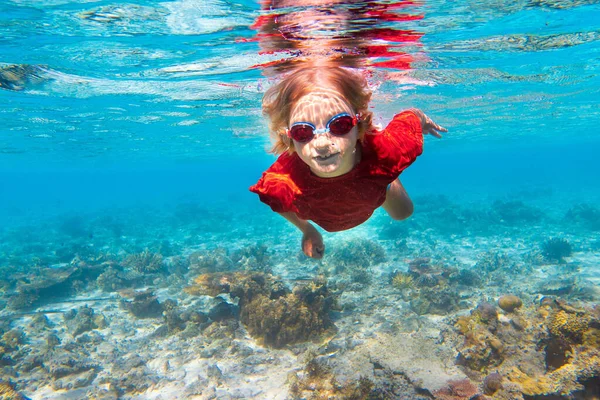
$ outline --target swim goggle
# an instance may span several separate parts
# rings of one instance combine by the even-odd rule
[[[305,143],[310,142],[314,136],[327,133],[328,132],[335,136],[343,136],[349,133],[352,129],[359,121],[359,115],[352,116],[347,113],[341,113],[332,117],[327,123],[325,129],[317,129],[314,124],[307,122],[295,122],[287,131],[287,136],[298,142]]]

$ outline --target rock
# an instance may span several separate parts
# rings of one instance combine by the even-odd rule
[[[49,354],[47,358],[44,362],[44,367],[51,376],[52,378],[57,379],[87,371],[93,369],[98,369],[98,366],[96,365],[84,355],[78,353],[70,352],[64,349],[58,348]]]
[[[46,337],[47,347],[50,351],[51,350],[53,349],[61,343],[60,338],[55,334],[50,334]]]
[[[77,337],[83,333],[94,329],[106,327],[107,324],[106,319],[102,314],[95,314],[93,309],[85,305],[77,310],[73,309],[63,315],[67,329],[73,337]]]
[[[120,300],[120,306],[125,309],[138,318],[157,318],[162,316],[163,310],[163,306],[159,303],[157,298],[151,290],[134,293],[133,301]]]
[[[492,395],[496,392],[502,388],[502,376],[498,373],[492,373],[485,377],[483,384],[483,390],[486,395]]]

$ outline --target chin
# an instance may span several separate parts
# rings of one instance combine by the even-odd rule
[[[315,161],[311,164],[313,164],[313,171],[316,172],[320,174],[324,174],[332,176],[336,176],[336,172],[340,169],[340,164],[338,163],[326,164],[321,164]]]

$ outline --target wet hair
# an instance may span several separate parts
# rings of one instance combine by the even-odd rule
[[[274,143],[271,152],[276,154],[280,154],[287,150],[290,154],[294,152],[292,141],[286,134],[291,113],[294,107],[300,99],[318,88],[329,88],[337,91],[352,107],[355,112],[361,116],[358,125],[359,141],[363,138],[366,133],[372,129],[372,112],[368,108],[372,93],[368,88],[367,82],[363,75],[357,71],[336,66],[309,66],[300,68],[282,79],[279,83],[268,89],[263,98],[262,106],[263,112],[269,119],[269,128],[271,137]]]

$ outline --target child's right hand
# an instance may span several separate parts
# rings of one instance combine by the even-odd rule
[[[302,239],[302,249],[305,255],[312,258],[319,259],[323,257],[325,248],[322,236],[313,226],[309,225],[309,226],[304,233]]]

